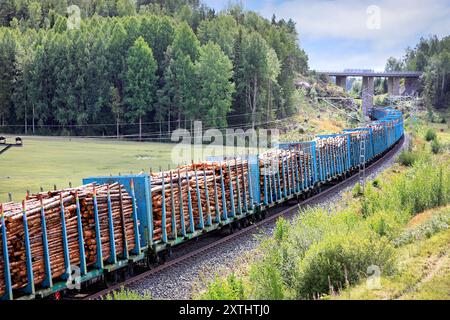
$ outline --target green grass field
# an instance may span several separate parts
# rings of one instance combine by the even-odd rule
[[[179,165],[189,163],[194,157],[194,161],[204,160],[209,155],[230,155],[234,152],[244,152],[239,148],[226,148],[196,147],[192,149],[192,155],[185,159],[182,153],[177,152],[176,157],[172,155],[176,144],[148,142],[136,142],[109,140],[54,137],[23,137],[24,146],[20,148],[11,148],[0,156],[0,202],[8,201],[8,193],[12,193],[14,201],[20,201],[25,195],[27,190],[38,192],[41,186],[44,190],[51,190],[55,184],[59,188],[68,187],[70,181],[74,187],[82,184],[82,178],[93,176],[138,173],[142,171],[149,172],[150,168],[158,172],[160,167],[164,170],[169,167],[174,168]],[[6,136],[9,141],[13,141],[13,137]]]
[[[161,165],[165,170],[169,164],[172,168],[178,164],[171,161],[171,152],[174,145],[161,143],[112,141],[79,139],[32,137],[23,138],[24,144],[23,148],[11,148],[0,156],[0,201],[7,201],[9,192],[13,193],[13,200],[21,200],[28,189],[36,193],[42,185],[45,191],[52,189],[54,184],[59,188],[68,186],[70,180],[74,186],[80,185],[83,178],[95,175],[127,174],[131,171],[135,173],[139,172],[143,169],[148,172],[150,167],[157,171]]]

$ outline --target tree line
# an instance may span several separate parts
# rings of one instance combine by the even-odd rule
[[[307,71],[307,56],[299,46],[295,24],[290,20],[265,19],[254,12],[246,11],[238,4],[218,13],[195,0],[139,1],[131,6],[128,0],[67,1],[63,0],[24,1],[6,0],[17,5],[8,14],[1,10],[0,47],[0,127],[2,131],[39,134],[110,135],[135,134],[139,126],[139,136],[149,131],[158,136],[179,127],[188,128],[194,120],[202,120],[204,127],[250,126],[257,127],[292,115],[298,106],[294,80],[297,75]],[[81,22],[79,28],[71,28],[66,12],[68,4],[77,4],[80,8]]]
[[[440,39],[436,36],[431,36],[428,38],[421,38],[418,44],[413,48],[407,48],[404,56],[400,59],[390,57],[387,62],[386,67],[387,70],[398,70],[423,71],[423,76],[422,80],[423,86],[423,90],[422,94],[429,108],[446,109],[450,109],[450,35]]]

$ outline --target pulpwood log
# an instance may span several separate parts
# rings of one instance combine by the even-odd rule
[[[77,197],[79,202],[84,242],[85,258],[88,266],[94,264],[97,258],[97,253],[94,211],[94,195],[96,197],[103,257],[104,262],[111,256],[111,245],[108,209],[108,195],[110,200],[113,223],[114,242],[116,249],[116,254],[120,257],[124,252],[125,242],[129,251],[135,248],[135,241],[132,199],[123,186],[116,183],[108,185],[89,184],[80,187],[28,195],[22,203],[6,203],[2,205],[7,233],[12,289],[18,289],[26,287],[27,283],[26,252],[25,245],[24,212],[27,218],[33,274],[35,286],[41,284],[45,279],[45,261],[41,212],[43,209],[46,224],[47,240],[52,279],[56,279],[66,273],[63,242],[62,215],[63,208],[64,214],[70,265],[79,265],[81,260],[80,255],[77,210]],[[0,235],[0,295],[4,294],[5,288],[4,257]]]

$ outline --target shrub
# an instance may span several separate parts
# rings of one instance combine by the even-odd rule
[[[372,230],[380,236],[384,236],[389,239],[393,239],[399,235],[401,231],[403,226],[408,220],[410,216],[407,212],[403,211],[380,211],[367,218],[367,223],[370,229]]]
[[[251,266],[249,278],[252,285],[251,297],[256,299],[273,300],[282,300],[285,296],[285,288],[280,268],[279,269],[280,264],[273,260],[274,256],[268,253],[262,260],[256,262]]]
[[[400,154],[398,158],[398,162],[403,165],[406,166],[412,166],[419,158],[419,154],[416,152],[409,151],[403,150]]]
[[[224,279],[219,278],[216,274],[215,280],[211,282],[208,286],[207,290],[204,294],[200,296],[200,299],[209,300],[242,300],[246,299],[245,288],[242,280],[238,278],[233,274],[231,274]]]
[[[352,194],[354,198],[360,197],[363,193],[362,187],[360,183],[358,181],[358,184],[357,182],[352,190]]]
[[[387,239],[379,236],[371,231],[364,231],[359,230],[344,234],[330,236],[310,248],[299,266],[300,270],[296,288],[297,298],[309,298],[325,294],[331,291],[335,291],[348,285],[354,284],[367,275],[366,274],[368,267],[374,265],[380,268],[383,275],[387,275],[392,274],[395,268],[395,261],[396,256],[394,248]]]
[[[380,188],[380,182],[377,177],[376,179],[374,179],[372,183],[373,187],[378,188]]]
[[[430,128],[426,131],[425,136],[426,141],[430,142],[431,141],[435,139],[436,139],[437,135],[435,130]]]
[[[431,150],[433,154],[437,154],[441,151],[442,147],[442,146],[437,137],[436,138],[432,140],[431,146]]]
[[[134,291],[128,290],[122,287],[120,291],[117,291],[110,294],[105,297],[106,300],[152,300],[151,293],[146,291],[142,294],[140,294]]]

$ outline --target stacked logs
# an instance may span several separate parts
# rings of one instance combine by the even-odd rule
[[[280,189],[282,198],[286,190],[287,194],[299,188],[299,184],[302,186],[311,179],[313,173],[312,170],[312,156],[310,152],[299,147],[294,147],[287,150],[277,150],[264,153],[259,160],[260,173],[260,181],[261,199],[264,199],[265,194],[264,181],[265,181],[269,199],[276,200],[279,196]]]
[[[219,162],[207,162],[181,166],[175,170],[151,174],[151,189],[153,209],[153,241],[162,240],[163,234],[162,224],[163,208],[165,206],[166,218],[166,233],[169,240],[182,235],[183,221],[185,234],[198,229],[202,216],[204,225],[208,222],[208,215],[213,223],[223,218],[223,201],[222,182],[224,187],[227,210],[228,214],[231,210],[230,181],[232,182],[235,208],[238,208],[238,199],[240,199],[241,206],[244,210],[244,198],[249,204],[248,169],[248,164],[246,160],[235,160]],[[191,223],[189,213],[191,209],[194,223]],[[236,193],[238,183],[240,194]],[[222,168],[222,178],[220,174]]]
[[[25,234],[23,212],[26,212],[31,253],[32,266],[35,286],[42,283],[45,278],[45,264],[41,212],[44,208],[51,273],[53,279],[58,278],[66,273],[62,232],[62,207],[64,210],[70,265],[80,265],[80,255],[77,208],[76,199],[79,199],[82,226],[85,248],[85,255],[87,266],[96,263],[97,253],[94,211],[94,194],[96,194],[103,258],[105,262],[110,256],[110,246],[108,208],[108,192],[110,196],[114,230],[114,240],[117,255],[123,255],[126,243],[128,252],[135,247],[134,225],[132,200],[122,185],[116,183],[109,185],[100,185],[90,184],[75,188],[28,195],[22,203],[3,203],[3,208],[7,233],[12,289],[18,289],[26,287],[27,283],[26,253],[25,246]],[[4,294],[5,284],[3,251],[0,255],[0,295]]]
[[[345,163],[345,159],[347,159],[347,136],[343,135],[336,136],[324,138],[320,138],[316,140],[316,153],[317,163],[319,167],[326,169],[326,178],[331,178],[332,172],[336,173],[339,166],[344,167]]]

